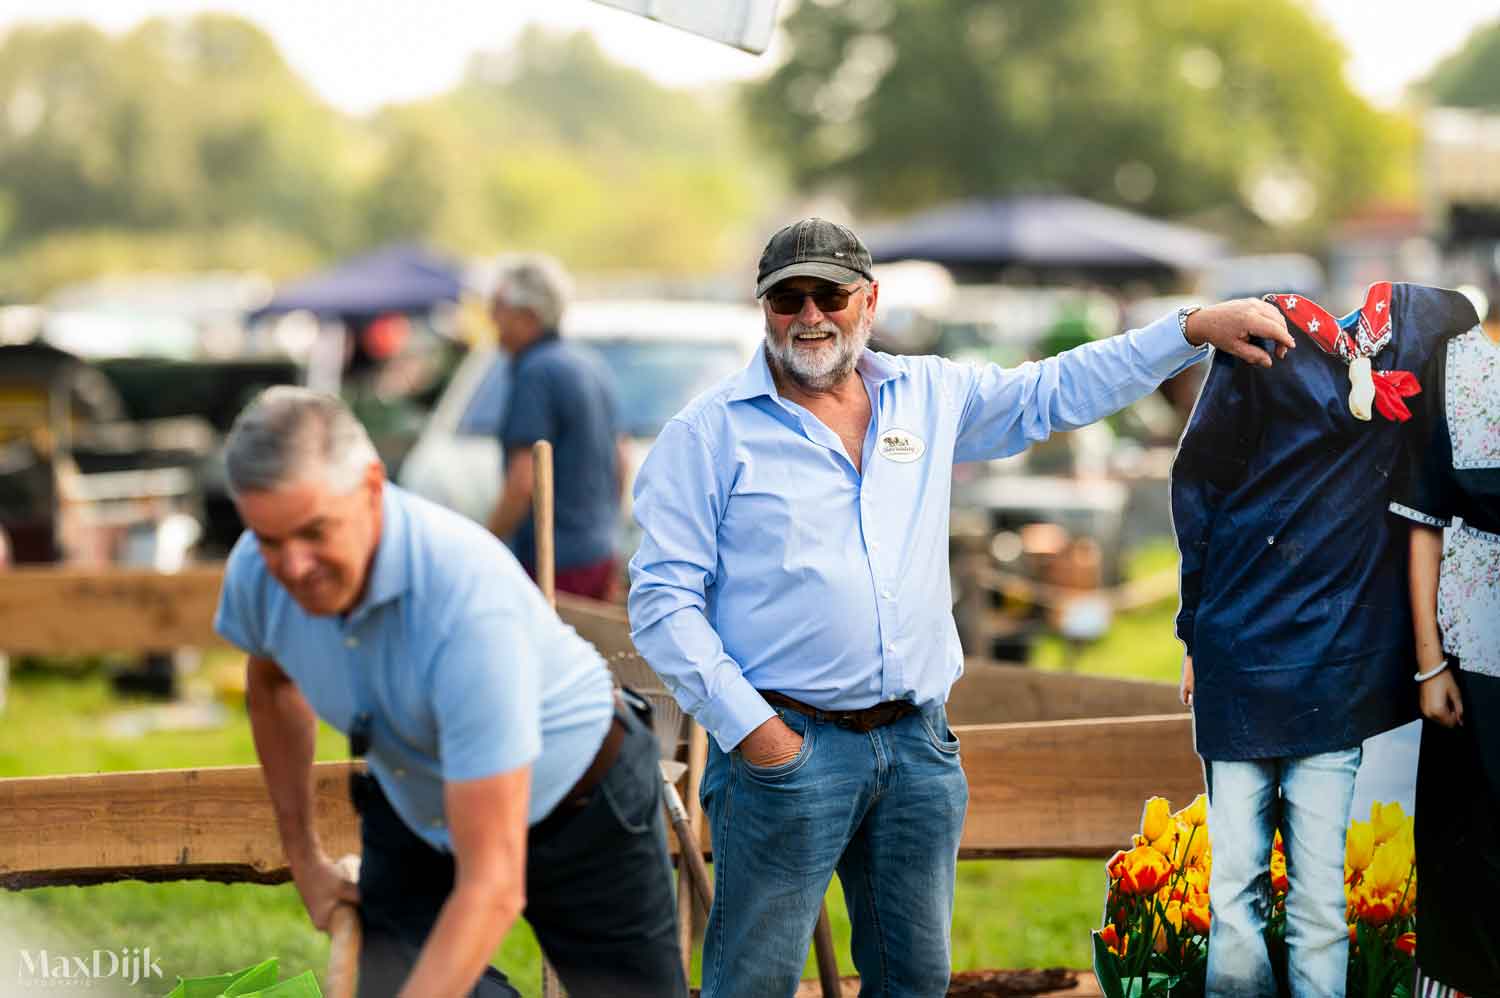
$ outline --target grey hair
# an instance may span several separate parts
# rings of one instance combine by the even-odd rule
[[[367,432],[344,402],[334,396],[294,386],[274,386],[263,391],[238,415],[226,439],[224,454],[228,488],[231,496],[268,491],[305,478],[321,476],[336,494],[346,495],[357,489],[370,463],[380,461]]]
[[[556,329],[572,293],[571,281],[561,264],[552,257],[541,254],[526,254],[503,260],[497,265],[492,281],[490,294],[491,300],[500,299],[509,307],[531,311],[543,328]]]

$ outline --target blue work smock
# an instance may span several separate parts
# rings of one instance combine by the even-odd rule
[[[1176,628],[1194,662],[1195,746],[1205,759],[1238,760],[1309,755],[1346,748],[1416,717],[1415,663],[1407,584],[1407,530],[1387,511],[1392,474],[1402,465],[1404,425],[1377,414],[1363,422],[1350,413],[1348,366],[1293,328],[1299,346],[1269,369],[1257,369],[1217,352],[1174,462],[1171,487],[1173,520],[1181,557],[1181,605]],[[1397,283],[1391,296],[1392,341],[1372,359],[1373,370],[1422,372],[1437,345],[1477,324],[1472,304],[1456,291]]]

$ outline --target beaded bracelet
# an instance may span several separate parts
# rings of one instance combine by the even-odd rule
[[[1414,676],[1414,680],[1419,683],[1423,682],[1436,676],[1444,671],[1448,668],[1449,662],[1445,659],[1442,664],[1427,672],[1417,672]]]

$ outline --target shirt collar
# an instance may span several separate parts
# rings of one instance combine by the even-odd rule
[[[363,599],[350,614],[350,619],[356,619],[384,604],[396,600],[409,589],[410,581],[406,565],[407,513],[400,499],[398,487],[388,481],[383,485],[381,534]]]
[[[748,365],[734,380],[728,401],[732,402],[748,400],[764,396],[774,398],[778,396],[763,344],[755,353]],[[888,358],[866,348],[856,363],[856,369],[864,380],[877,387],[885,382],[906,375],[905,370]]]
[[[555,328],[548,328],[543,330],[537,338],[523,347],[510,358],[512,365],[536,348],[548,343],[554,342],[560,339],[559,331]]]

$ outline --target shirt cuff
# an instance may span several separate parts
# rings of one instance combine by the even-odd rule
[[[759,693],[741,676],[716,696],[704,702],[695,715],[696,720],[714,737],[721,749],[727,753],[733,751],[748,734],[776,713]]]
[[[1163,379],[1173,376],[1210,355],[1211,347],[1206,343],[1200,346],[1194,346],[1185,339],[1175,311],[1140,329],[1136,335],[1137,347],[1141,350],[1152,369],[1162,374]]]
[[[1425,525],[1437,528],[1449,527],[1451,519],[1432,516],[1398,502],[1392,500],[1388,506],[1389,511],[1406,519]]]

